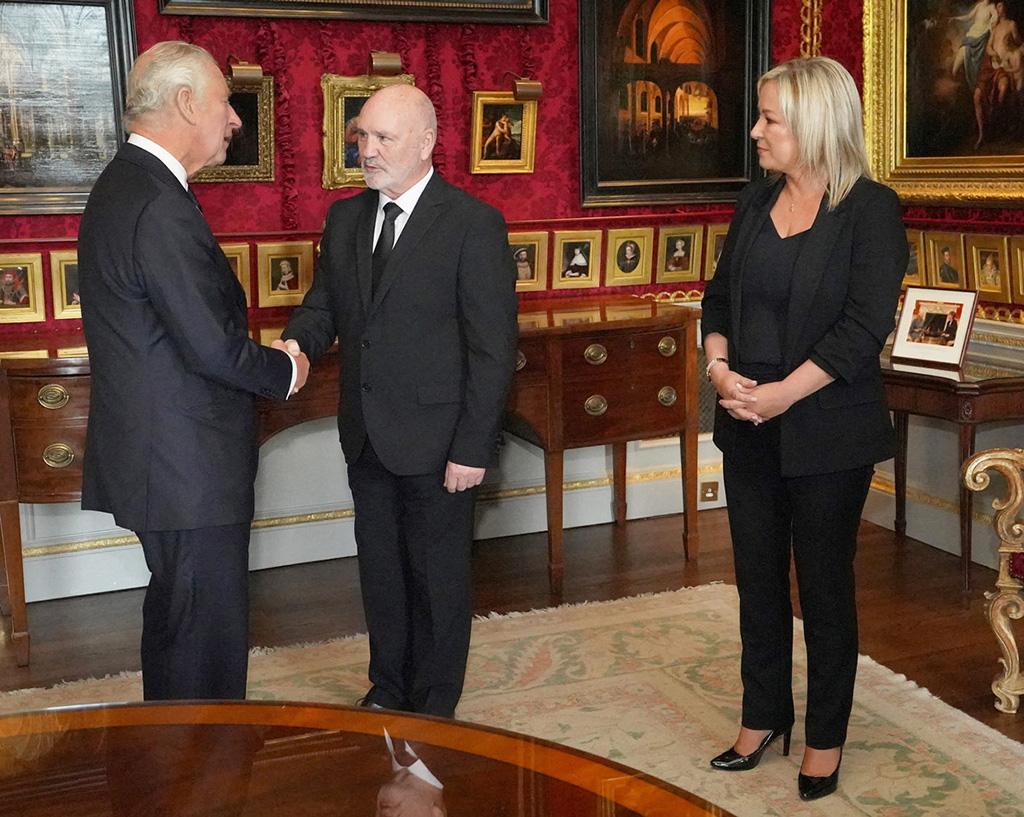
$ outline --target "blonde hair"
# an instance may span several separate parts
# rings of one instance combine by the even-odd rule
[[[201,97],[208,82],[207,66],[216,64],[212,56],[204,48],[181,41],[165,41],[156,44],[139,56],[128,77],[125,111],[122,118],[126,130],[130,130],[139,119],[163,111],[180,88],[188,86],[197,97]]]
[[[768,82],[774,82],[777,87],[781,112],[796,140],[799,150],[799,161],[802,169],[825,180],[829,211],[841,203],[861,176],[871,176],[864,138],[861,100],[851,75],[841,64],[830,58],[820,56],[794,59],[777,65],[758,80],[758,91]]]

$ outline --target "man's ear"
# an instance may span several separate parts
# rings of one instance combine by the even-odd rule
[[[198,114],[196,106],[196,98],[193,89],[187,86],[182,86],[177,91],[175,95],[175,106],[180,116],[190,124],[196,124],[198,118]]]
[[[428,129],[424,131],[421,143],[420,153],[421,159],[425,160],[430,157],[434,148],[436,141],[436,132],[432,129]]]

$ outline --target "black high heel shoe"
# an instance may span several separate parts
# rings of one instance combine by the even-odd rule
[[[842,761],[842,749],[841,747],[839,760],[835,769],[829,776],[811,776],[798,773],[798,789],[801,800],[807,801],[819,799],[834,793],[837,789],[840,769]]]
[[[740,754],[732,747],[709,761],[712,768],[728,771],[742,771],[752,769],[757,766],[768,746],[781,736],[783,740],[782,752],[783,756],[789,756],[792,726],[782,729],[773,729],[764,737],[756,749],[749,754],[745,755]]]

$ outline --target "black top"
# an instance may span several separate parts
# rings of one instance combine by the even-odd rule
[[[782,365],[788,307],[794,267],[807,231],[783,238],[778,233],[770,215],[752,244],[746,261],[747,273],[743,279],[741,320],[743,328],[740,338],[739,359],[741,364],[757,364],[775,367]]]

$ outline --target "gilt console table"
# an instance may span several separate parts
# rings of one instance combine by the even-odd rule
[[[507,430],[544,449],[549,551],[549,581],[555,602],[562,592],[563,456],[566,449],[603,444],[612,444],[615,521],[622,523],[626,516],[626,441],[680,434],[684,501],[683,547],[688,558],[697,556],[697,325],[699,309],[620,297],[534,301],[521,306],[519,352],[506,421]],[[29,664],[29,642],[18,503],[52,503],[79,500],[90,392],[90,367],[82,336],[49,334],[5,342],[0,358],[0,534],[4,564],[0,597],[0,611],[11,618],[9,633],[20,666]],[[339,370],[335,352],[316,362],[305,389],[285,403],[258,399],[260,443],[290,426],[337,413]],[[253,335],[265,342],[279,334],[281,325],[254,325]]]

